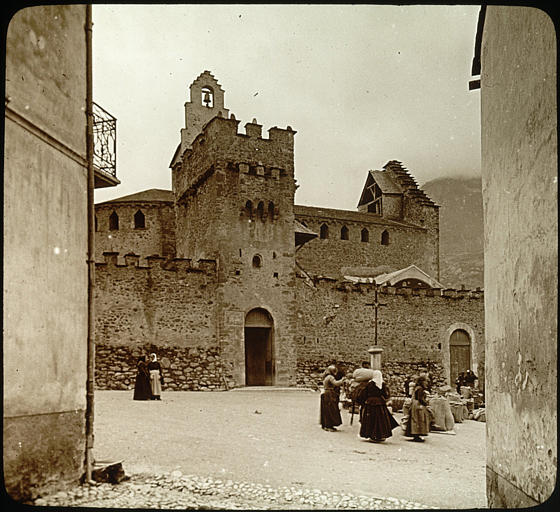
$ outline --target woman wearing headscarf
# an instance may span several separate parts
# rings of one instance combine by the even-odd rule
[[[398,426],[398,422],[394,418],[387,408],[387,401],[390,397],[389,389],[383,380],[382,372],[379,370],[372,371],[373,377],[359,392],[357,396],[357,401],[362,407],[360,417],[361,426],[360,431],[360,437],[367,438],[374,442],[381,442],[392,435],[392,430]]]
[[[137,373],[135,383],[133,399],[136,400],[147,400],[151,398],[151,394],[150,379],[149,373],[146,362],[146,357],[147,356],[143,355],[138,358],[137,365]]]
[[[150,354],[151,361],[148,365],[149,375],[150,375],[151,395],[153,400],[161,400],[161,394],[163,381],[163,377],[160,364],[157,360],[157,357],[155,353]]]
[[[412,441],[419,442],[425,442],[420,436],[427,436],[429,432],[431,419],[428,409],[428,396],[426,390],[428,384],[426,376],[420,375],[417,380],[416,386],[413,393],[412,398],[409,417],[405,431],[405,436],[409,437],[413,437]]]
[[[335,427],[341,425],[342,423],[339,406],[339,394],[338,389],[343,383],[345,379],[343,377],[336,381],[335,377],[337,370],[335,365],[330,365],[325,372],[325,377],[323,382],[324,390],[321,395],[320,404],[320,422],[323,429],[327,431],[337,431]]]

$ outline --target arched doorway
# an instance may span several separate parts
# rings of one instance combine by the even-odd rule
[[[273,385],[273,322],[269,313],[260,307],[252,310],[246,315],[244,332],[245,344],[245,384],[249,386]]]
[[[450,378],[451,382],[454,382],[460,372],[465,372],[471,368],[471,340],[467,331],[463,329],[457,329],[452,332],[449,340],[450,362]]]

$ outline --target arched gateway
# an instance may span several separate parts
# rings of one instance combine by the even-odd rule
[[[274,378],[273,349],[273,320],[269,313],[264,309],[260,308],[256,308],[247,313],[245,320],[244,334],[245,342],[245,385],[251,386],[273,385]]]

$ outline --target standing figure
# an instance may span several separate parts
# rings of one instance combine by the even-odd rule
[[[324,390],[321,395],[320,404],[320,422],[323,429],[327,431],[337,431],[335,427],[341,425],[342,423],[339,406],[339,388],[344,382],[344,377],[336,381],[335,377],[337,370],[335,365],[330,365],[325,372],[325,377],[323,382]]]
[[[359,392],[357,396],[357,401],[362,407],[360,418],[361,425],[360,432],[360,437],[368,438],[374,442],[381,442],[392,435],[392,430],[398,426],[398,423],[389,411],[386,404],[390,397],[390,393],[388,387],[383,381],[382,373],[378,370],[373,370],[373,378]]]
[[[425,376],[421,374],[418,378],[412,397],[409,416],[405,431],[405,436],[409,437],[413,437],[412,441],[419,442],[425,442],[420,436],[427,436],[430,430],[431,416],[427,408],[428,404],[428,397],[426,392],[427,380]]]
[[[464,386],[465,384],[465,379],[464,372],[460,372],[455,382],[456,386],[457,393],[460,394],[461,394],[461,386]]]
[[[473,388],[475,387],[475,381],[479,378],[469,369],[468,369],[464,378],[465,385],[470,387]]]
[[[150,356],[151,360],[148,365],[149,375],[150,375],[151,393],[151,400],[161,400],[161,394],[163,381],[163,377],[160,364],[157,360],[157,356],[153,352]]]
[[[138,358],[137,365],[137,373],[135,383],[133,399],[136,400],[147,400],[151,398],[150,377],[146,362],[146,356],[144,355]]]

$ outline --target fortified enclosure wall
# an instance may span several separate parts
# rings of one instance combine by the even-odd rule
[[[96,386],[101,389],[129,389],[134,387],[137,359],[140,354],[157,353],[159,358],[167,357],[172,365],[165,372],[165,389],[220,389],[232,384],[227,384],[228,376],[223,374],[219,356],[220,350],[216,327],[217,323],[216,284],[216,262],[209,260],[194,261],[183,259],[167,260],[159,256],[147,257],[149,267],[138,267],[139,255],[125,255],[126,265],[116,265],[118,253],[105,253],[105,263],[96,264]]]
[[[401,394],[405,378],[421,370],[430,370],[435,385],[449,384],[449,337],[454,328],[467,329],[474,338],[472,350],[477,366],[479,381],[484,383],[484,301],[482,291],[420,289],[381,287],[377,298],[382,305],[378,311],[378,344],[382,349],[382,369],[385,378],[394,394]],[[321,381],[321,375],[327,365],[334,361],[346,364],[350,371],[359,366],[363,360],[369,360],[368,349],[374,345],[374,307],[366,305],[374,303],[376,290],[372,284],[357,284],[329,279],[315,279],[313,285],[300,277],[297,289],[297,323],[298,385],[312,387]]]
[[[116,253],[106,253],[106,262],[96,266],[96,306],[98,311],[96,329],[96,386],[102,389],[131,389],[134,385],[137,355],[153,352],[170,360],[171,367],[165,370],[165,390],[214,390],[231,388],[236,385],[231,372],[231,362],[220,346],[217,330],[224,311],[218,300],[215,261],[167,260],[159,257],[148,258],[150,267],[137,267],[138,256],[126,255],[127,266],[116,265]],[[379,302],[386,305],[379,308],[378,331],[378,345],[383,348],[382,367],[393,394],[400,394],[406,377],[422,370],[431,372],[435,385],[447,383],[449,368],[449,336],[454,328],[466,328],[474,338],[472,350],[480,381],[484,382],[484,306],[482,293],[474,291],[415,289],[384,287],[378,293]],[[296,310],[285,320],[295,334],[297,357],[295,370],[297,386],[316,387],[327,364],[333,361],[341,362],[353,369],[369,358],[368,349],[374,342],[374,310],[369,304],[374,303],[374,287],[369,284],[356,284],[328,279],[316,279],[313,287],[301,277],[296,280]]]

